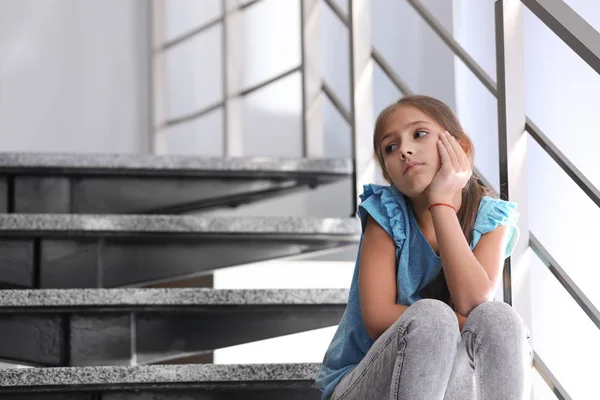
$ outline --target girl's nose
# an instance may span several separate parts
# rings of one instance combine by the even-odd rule
[[[412,150],[408,150],[404,148],[401,148],[400,150],[401,156],[403,159],[407,157],[409,155],[413,155],[413,154]]]

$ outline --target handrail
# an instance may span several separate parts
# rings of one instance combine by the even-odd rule
[[[344,106],[341,101],[330,87],[323,81],[321,88],[322,91],[325,95],[330,101],[339,113],[344,119],[347,123],[351,124],[351,117],[350,112]]]
[[[534,350],[534,355],[533,359],[535,368],[546,383],[559,400],[572,400],[564,388],[550,370],[537,353]]]
[[[600,192],[584,175],[579,169],[575,167],[571,161],[557,148],[551,140],[547,138],[537,126],[527,117],[526,126],[526,130],[532,137],[563,170],[582,190],[599,208],[600,206]]]
[[[182,116],[168,119],[165,123],[165,126],[173,126],[199,118],[225,105],[225,101],[218,101],[198,111]],[[301,70],[301,66],[296,66],[274,77],[243,90],[233,97],[241,96],[242,97],[250,94],[270,84],[293,74]],[[226,99],[227,95],[223,95]]]
[[[581,58],[592,68],[600,75],[600,32],[596,31],[589,23],[578,14],[563,0],[520,0],[526,6],[550,29]]]
[[[496,97],[497,95],[497,88],[496,84],[493,80],[483,69],[464,49],[434,16],[427,9],[419,0],[406,0],[415,10],[439,36],[441,40],[447,44],[456,56],[460,58],[463,62],[489,91]]]
[[[530,232],[530,246],[535,253],[581,308],[592,321],[599,330],[600,328],[600,312],[577,285],[574,282],[548,251],[534,235]]]
[[[182,34],[170,40],[165,42],[160,48],[155,50],[155,52],[161,51],[165,51],[197,35],[198,35],[214,26],[224,22],[225,15],[221,15],[200,26]],[[245,4],[239,5],[234,11],[241,11],[246,9],[263,0],[254,0]]]
[[[244,10],[252,6],[253,6],[261,1],[262,0],[252,0],[247,3],[243,4],[238,7],[238,10]]]
[[[223,22],[224,18],[225,17],[221,16],[210,21],[203,25],[178,36],[175,38],[165,42],[161,47],[159,51],[164,51],[181,43],[195,36],[200,34],[213,27],[218,25]]]
[[[391,66],[379,51],[374,47],[372,49],[371,56],[375,62],[384,72],[400,92],[401,92],[405,95],[410,95],[414,93],[409,89],[408,84],[405,83],[393,69]]]
[[[301,71],[301,65],[292,68],[264,81],[246,89],[242,90],[239,94],[239,96],[245,96],[249,94],[279,80],[289,76],[297,72]]]
[[[181,116],[168,119],[164,122],[164,126],[173,126],[193,120],[201,117],[220,108],[224,106],[224,101],[219,101],[204,108],[198,111],[194,112]]]
[[[325,2],[343,24],[347,27],[349,27],[349,17],[345,15],[343,11],[334,1],[330,0],[324,0]]]

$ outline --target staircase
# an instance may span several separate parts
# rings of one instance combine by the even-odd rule
[[[203,357],[216,349],[336,325],[344,312],[347,293],[346,289],[314,289],[230,290],[192,286],[219,268],[355,245],[359,239],[360,225],[353,219],[298,217],[221,217],[202,214],[202,210],[234,206],[346,179],[352,174],[351,162],[344,160],[239,158],[235,159],[203,159],[182,157],[31,154],[0,154],[0,260],[0,359],[35,368],[15,368],[0,370],[0,398],[5,399],[104,399],[318,399],[321,393],[313,385],[319,364],[218,365]]]
[[[243,87],[244,61],[237,57],[246,42],[240,24],[244,13],[263,2],[259,0],[223,0],[219,16],[167,40],[165,33],[165,0],[151,0],[152,40],[152,144],[154,153],[168,152],[165,145],[166,130],[222,111],[223,159],[146,156],[44,154],[0,154],[0,359],[35,367],[0,370],[0,398],[37,400],[198,399],[318,399],[320,394],[313,384],[319,364],[216,365],[210,353],[219,348],[335,325],[345,309],[346,290],[221,290],[213,288],[211,273],[219,269],[254,262],[339,249],[359,242],[360,227],[354,219],[295,217],[224,217],[211,215],[207,210],[224,209],[346,180],[351,181],[354,211],[361,185],[372,181],[373,71],[376,66],[401,95],[415,92],[371,41],[371,1],[300,0],[300,63],[259,83]],[[525,113],[523,11],[525,7],[596,73],[600,74],[600,34],[564,0],[494,0],[496,77],[491,77],[421,0],[405,0],[408,5],[465,66],[497,102],[498,136],[499,164],[499,195],[528,209],[526,136],[531,138],[593,203],[600,207],[600,191]],[[301,131],[300,158],[227,158],[244,153],[241,100],[267,86],[297,73],[302,77]],[[221,30],[220,56],[222,88],[219,99],[187,114],[171,115],[167,102],[166,56],[180,44],[219,26]],[[526,213],[519,220],[520,240],[504,271],[502,300],[514,306],[531,328],[533,324],[529,248],[596,328],[600,329],[600,311],[531,231]],[[534,363],[538,385],[535,398],[597,398],[597,391],[585,383],[595,381],[588,368],[562,360],[545,363],[534,342]],[[320,26],[325,6],[348,32],[349,106],[327,83],[321,70]],[[326,99],[350,128],[350,161],[308,158],[326,155],[322,117]],[[553,334],[534,328],[533,338]],[[479,179],[492,190],[487,178],[476,170]]]

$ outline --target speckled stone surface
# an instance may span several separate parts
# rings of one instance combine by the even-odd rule
[[[185,233],[262,234],[323,235],[337,235],[350,236],[358,240],[360,233],[360,224],[358,219],[352,218],[281,217],[226,217],[163,215],[79,215],[57,214],[1,214],[0,219],[0,233],[24,232],[73,234],[82,233],[99,233],[103,234],[118,233]]]
[[[263,364],[231,365],[208,364],[194,365],[176,365],[95,367],[34,368],[26,369],[10,369],[0,370],[0,387],[31,387],[48,386],[52,387],[97,385],[110,386],[118,386],[124,384],[131,386],[137,384],[183,383],[249,381],[287,381],[314,380],[320,365],[313,363],[303,364]]]
[[[72,307],[100,307],[104,306],[119,307],[186,306],[227,305],[259,305],[346,304],[348,293],[348,289],[219,289],[197,288],[169,289],[139,288],[134,289],[72,289],[0,290],[0,309],[7,308]]]
[[[199,173],[209,171],[232,172],[237,171],[274,172],[321,173],[347,175],[352,173],[352,162],[348,159],[318,159],[296,158],[258,157],[217,158],[182,156],[168,156],[121,154],[76,154],[54,153],[0,153],[0,170],[28,170],[51,169],[65,172],[74,171],[110,170],[116,173],[152,171]]]

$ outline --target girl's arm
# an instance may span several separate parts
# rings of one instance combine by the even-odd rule
[[[504,263],[504,251],[508,237],[508,230],[506,226],[500,226],[494,230],[482,236],[475,249],[471,251],[461,228],[456,214],[450,207],[432,207],[431,211],[440,254],[447,282],[448,288],[455,303],[457,311],[464,316],[468,315],[473,308],[486,301],[493,300],[497,287],[500,282],[501,274]]]
[[[503,225],[482,236],[475,249],[471,251],[460,225],[456,212],[451,207],[437,206],[431,208],[432,219],[448,287],[458,312],[465,317],[478,305],[493,298],[501,277],[501,273],[504,262],[504,251],[508,238],[508,229]],[[440,170],[428,188],[428,204],[441,203],[452,203],[455,196],[459,196],[472,174],[470,163],[464,151],[456,140],[448,134],[442,134],[438,143],[441,165]]]
[[[371,339],[375,340],[397,320],[408,307],[403,305],[395,304],[396,298],[396,273],[395,244],[388,234],[372,217],[368,216],[360,250],[359,275],[359,294],[362,317],[368,334]]]

